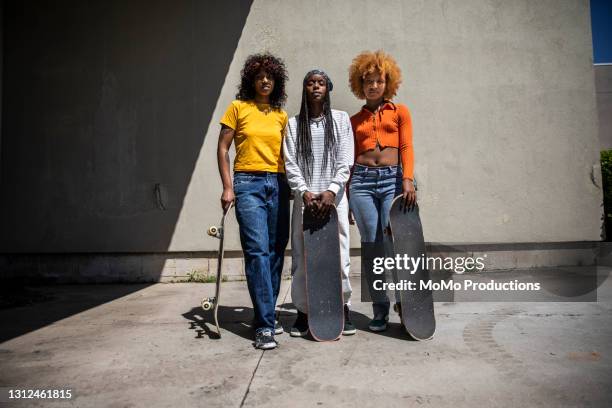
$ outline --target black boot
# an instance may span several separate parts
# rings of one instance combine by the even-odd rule
[[[356,333],[356,329],[354,325],[352,323],[350,319],[349,307],[345,303],[344,308],[344,328],[342,332],[342,335],[353,335]]]
[[[309,328],[308,327],[308,323],[307,314],[303,313],[298,310],[298,315],[296,320],[293,326],[290,331],[290,337],[305,337],[308,333]]]

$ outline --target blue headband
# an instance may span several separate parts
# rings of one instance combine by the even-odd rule
[[[305,86],[309,78],[313,75],[320,75],[324,77],[327,83],[327,91],[330,92],[333,90],[333,84],[331,80],[327,74],[323,71],[318,69],[313,69],[306,74],[303,81],[303,86]]]

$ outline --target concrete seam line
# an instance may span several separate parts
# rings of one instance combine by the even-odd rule
[[[254,378],[262,359],[265,352],[265,350],[263,350],[260,356],[256,366],[253,372],[244,395],[241,402],[239,406],[241,408],[243,407],[250,390],[250,387],[252,383]]]
[[[250,387],[253,381],[257,371],[265,352],[265,350],[263,350],[258,362],[253,372],[252,376],[250,380],[243,398],[239,407],[242,408],[250,391]],[[290,285],[283,298],[283,305],[285,302],[290,290]],[[278,311],[276,314],[277,320],[280,316],[280,314]]]

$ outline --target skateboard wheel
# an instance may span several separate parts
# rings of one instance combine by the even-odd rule
[[[207,311],[212,309],[214,305],[215,300],[212,298],[206,298],[202,300],[202,302],[201,306],[204,311]]]
[[[207,232],[209,234],[207,235],[217,238],[222,238],[223,227],[221,226],[210,226]]]

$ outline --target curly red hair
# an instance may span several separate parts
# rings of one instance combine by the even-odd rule
[[[402,81],[401,75],[401,71],[394,58],[382,51],[381,49],[375,52],[365,51],[356,56],[353,60],[349,68],[349,79],[350,87],[354,95],[360,99],[365,99],[365,95],[363,89],[363,81],[368,74],[376,72],[385,77],[386,85],[384,95],[384,99],[390,99],[395,96]]]

